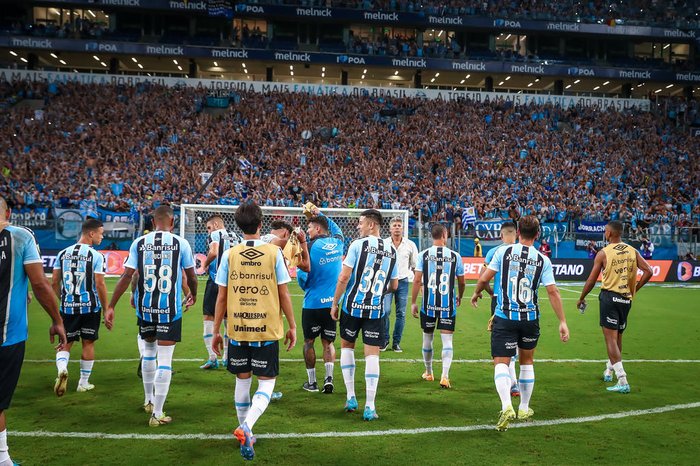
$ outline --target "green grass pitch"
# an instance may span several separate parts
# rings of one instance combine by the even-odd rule
[[[632,390],[631,395],[608,394],[601,379],[603,363],[589,361],[606,359],[595,296],[590,296],[588,311],[582,316],[574,307],[580,286],[561,284],[571,339],[567,344],[559,342],[555,317],[542,290],[541,337],[535,361],[536,384],[531,406],[535,411],[535,421],[525,428],[513,428],[502,434],[492,429],[501,406],[494,388],[492,364],[479,361],[490,357],[489,334],[484,330],[489,311],[487,300],[474,310],[467,301],[474,287],[469,284],[459,313],[454,341],[454,359],[473,361],[454,362],[451,371],[452,390],[440,390],[438,382],[422,382],[421,335],[418,320],[408,316],[401,353],[381,353],[381,374],[377,398],[378,421],[362,422],[361,413],[347,414],[341,410],[346,396],[338,361],[335,367],[336,391],[331,395],[308,393],[300,389],[307,376],[302,362],[301,291],[294,283],[291,288],[297,319],[299,344],[289,353],[282,352],[281,372],[275,389],[284,392],[282,400],[272,403],[253,429],[261,437],[256,445],[256,463],[263,464],[583,464],[697,464],[700,416],[700,289],[650,286],[641,291],[634,303],[624,341],[623,360],[643,360],[625,363]],[[109,359],[137,359],[135,316],[126,295],[119,304],[113,332],[101,328],[91,382],[97,386],[91,393],[76,393],[80,353],[77,344],[72,350],[68,393],[58,400],[52,390],[56,373],[53,350],[47,339],[48,319],[34,302],[29,306],[30,334],[22,373],[12,406],[7,413],[11,457],[25,465],[112,465],[185,464],[217,465],[242,463],[237,443],[228,436],[237,423],[233,402],[234,376],[223,370],[204,372],[197,367],[206,358],[202,340],[201,304],[205,281],[200,281],[198,303],[184,315],[183,340],[175,350],[174,374],[165,410],[174,418],[171,425],[151,429],[142,410],[143,392],[141,381],[136,376],[136,362],[100,362]],[[364,401],[364,363],[357,361],[356,386],[360,407]],[[438,427],[467,427],[462,431],[419,431]],[[132,438],[103,438],[101,434],[138,434]],[[90,438],[70,438],[66,433],[90,433]],[[341,434],[395,431],[354,437]],[[279,438],[262,434],[312,434]],[[436,358],[440,356],[441,344],[437,337],[434,346]],[[182,436],[190,434],[204,434],[192,440]],[[435,361],[434,370],[438,376],[442,365]],[[317,373],[323,375],[323,363],[317,363]],[[646,412],[664,406],[668,412]],[[340,433],[326,437],[315,435],[330,432]],[[363,357],[360,343],[355,356]],[[110,292],[116,280],[108,279]]]

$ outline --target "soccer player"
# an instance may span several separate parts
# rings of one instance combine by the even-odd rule
[[[397,289],[396,251],[391,242],[381,238],[379,234],[382,221],[381,213],[373,208],[362,212],[357,227],[360,238],[350,245],[339,276],[331,308],[331,315],[335,321],[340,317],[341,353],[341,368],[347,392],[346,412],[354,412],[358,407],[354,385],[355,362],[354,350],[357,337],[361,331],[364,347],[365,360],[366,402],[363,416],[364,420],[371,421],[378,418],[375,406],[375,400],[380,372],[379,367],[379,359],[380,345],[384,342],[383,309],[383,299],[386,293]],[[342,312],[339,317],[339,308],[342,299]]]
[[[182,270],[184,270],[190,292],[184,302],[186,309],[195,304],[198,284],[194,268],[195,264],[190,245],[185,239],[172,233],[174,225],[174,212],[170,206],[163,205],[155,209],[153,216],[155,230],[136,239],[131,245],[128,258],[124,265],[125,270],[117,284],[105,315],[105,323],[110,326],[114,318],[114,308],[129,285],[134,273],[138,269],[136,305],[140,336],[144,341],[142,376],[144,388],[144,410],[150,414],[149,425],[155,427],[170,423],[173,419],[163,412],[172,376],[172,360],[175,346],[181,339],[183,303],[182,294]]]
[[[314,346],[315,339],[320,336],[323,349],[323,357],[325,365],[325,375],[322,391],[329,394],[334,391],[333,374],[335,355],[336,322],[331,318],[330,309],[337,282],[342,266],[344,247],[344,237],[341,229],[334,221],[315,208],[312,212],[314,216],[309,219],[307,230],[309,241],[309,253],[311,265],[309,273],[299,270],[297,272],[298,283],[305,293],[302,312],[302,326],[304,334],[304,352],[308,381],[303,384],[303,389],[309,391],[318,391],[316,376],[316,354]]]
[[[261,236],[261,241],[268,243],[274,244],[283,249],[284,249],[293,232],[294,228],[290,223],[282,220],[276,220],[270,223],[270,233]]]
[[[390,240],[397,251],[397,261],[398,289],[387,294],[384,301],[384,332],[385,340],[381,350],[384,351],[389,348],[390,316],[392,300],[395,300],[395,320],[392,350],[396,352],[402,352],[400,345],[405,323],[405,313],[408,296],[409,280],[416,266],[418,251],[414,242],[403,236],[404,228],[403,219],[397,216],[390,220],[390,237],[386,240]]]
[[[500,236],[503,243],[495,248],[491,248],[487,253],[485,257],[484,269],[482,271],[483,274],[499,248],[514,244],[517,238],[517,231],[516,226],[512,221],[508,221],[501,224]],[[509,366],[509,372],[511,379],[511,395],[516,397],[520,395],[515,368],[515,362],[517,358],[517,348],[516,353],[511,360]],[[488,325],[489,332],[492,328],[494,315],[498,300],[497,296],[500,286],[492,288],[489,282],[485,289],[491,296],[491,316]],[[494,277],[494,283],[499,284],[501,279],[499,270]]]
[[[207,220],[206,225],[209,245],[207,258],[204,263],[204,269],[208,268],[208,275],[203,302],[203,321],[204,331],[203,336],[205,347],[208,353],[208,360],[199,369],[217,369],[219,364],[215,353],[212,347],[212,341],[215,309],[218,290],[215,280],[218,266],[225,251],[239,243],[241,239],[234,233],[230,233],[225,229],[223,219],[218,215],[213,215]],[[223,360],[225,365],[228,336],[224,331],[224,353]],[[226,328],[226,319],[224,319],[224,328]]]
[[[569,340],[569,332],[559,292],[554,279],[551,261],[534,247],[534,242],[539,235],[540,227],[539,222],[535,216],[524,216],[518,223],[519,244],[508,245],[498,249],[488,267],[479,279],[471,301],[475,308],[488,282],[500,271],[501,281],[494,285],[499,288],[491,339],[491,349],[494,362],[494,381],[502,406],[496,428],[500,431],[506,431],[510,422],[516,418],[510,395],[511,381],[507,365],[518,349],[520,360],[520,373],[519,378],[521,398],[517,416],[520,420],[530,419],[535,413],[529,406],[535,380],[533,361],[534,353],[539,337],[539,310],[537,289],[542,283],[546,288],[550,303],[559,321],[559,332],[561,341],[565,342]]]
[[[56,353],[56,364],[58,375],[53,389],[58,397],[63,396],[66,390],[68,374],[67,368],[73,343],[80,340],[82,344],[82,351],[80,363],[80,377],[77,388],[77,392],[85,392],[95,388],[89,381],[94,362],[94,344],[98,337],[103,307],[107,300],[107,290],[104,277],[105,273],[105,265],[104,256],[93,248],[102,242],[104,230],[102,222],[90,217],[82,225],[81,237],[77,243],[59,252],[53,269],[52,282],[53,289],[60,301],[60,307],[68,342],[64,348]]]
[[[4,198],[0,196],[0,466],[10,466],[15,464],[10,458],[8,446],[5,411],[9,408],[19,377],[23,362],[28,331],[27,319],[28,283],[31,283],[34,296],[52,320],[49,332],[51,343],[58,336],[57,351],[61,351],[67,343],[65,332],[55,297],[50,285],[44,274],[42,262],[34,238],[28,230],[11,225],[9,221],[11,212]]]
[[[296,344],[296,327],[291,299],[287,285],[291,280],[280,248],[260,241],[260,231],[262,224],[262,211],[257,204],[251,202],[239,206],[234,215],[236,223],[243,232],[243,241],[223,254],[215,280],[219,287],[214,324],[213,346],[217,354],[221,354],[223,342],[219,329],[224,317],[228,318],[229,349],[227,369],[237,377],[234,397],[239,425],[233,432],[241,444],[240,449],[243,459],[252,460],[255,454],[254,449],[255,438],[252,433],[253,427],[268,406],[279,370],[279,339],[285,336],[284,342],[289,352]],[[258,377],[258,386],[251,401],[250,392],[253,374]],[[285,335],[282,313],[290,326]]]
[[[649,281],[653,274],[652,269],[636,249],[621,240],[623,225],[618,221],[611,221],[606,226],[604,236],[608,244],[596,254],[593,267],[577,303],[578,308],[585,305],[585,297],[594,288],[598,277],[602,271],[601,291],[599,296],[600,310],[600,324],[605,340],[609,360],[603,375],[603,381],[612,382],[612,371],[618,377],[615,386],[607,387],[607,391],[625,394],[631,391],[622,362],[622,337],[627,325],[627,321],[634,295]],[[642,271],[642,277],[637,281],[638,269]]]
[[[413,283],[411,302],[411,309],[414,318],[418,318],[419,311],[416,302],[421,286],[423,287],[422,306],[420,312],[421,327],[423,331],[423,343],[422,350],[426,370],[422,377],[426,381],[434,381],[432,364],[434,332],[436,328],[440,331],[442,343],[442,371],[440,387],[450,389],[449,371],[453,357],[453,338],[457,309],[460,305],[464,293],[465,285],[463,262],[459,254],[446,247],[448,231],[445,227],[440,223],[432,225],[431,232],[433,246],[419,253]],[[455,281],[458,281],[458,293],[455,295]]]

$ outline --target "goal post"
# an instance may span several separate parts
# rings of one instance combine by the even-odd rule
[[[226,231],[234,232],[242,236],[242,232],[237,226],[234,219],[234,214],[239,205],[183,204],[180,207],[180,235],[190,243],[194,253],[201,253],[206,254],[207,240],[206,221],[213,215],[218,215],[223,219]],[[336,223],[341,229],[345,238],[345,252],[352,241],[358,238],[357,223],[361,214],[365,209],[333,208],[320,208],[321,212]],[[270,233],[270,226],[273,221],[280,220],[286,221],[296,228],[306,229],[307,223],[302,207],[285,207],[261,206],[263,217],[262,234]],[[394,217],[401,217],[403,221],[404,237],[408,237],[409,210],[376,209],[382,214],[383,220],[379,235],[384,238],[390,236],[390,220]]]

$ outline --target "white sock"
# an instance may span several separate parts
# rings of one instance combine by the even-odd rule
[[[326,362],[325,365],[325,378],[331,377],[332,378],[333,377],[334,367],[334,362]]]
[[[355,368],[355,362],[354,349],[350,348],[341,348],[341,355],[340,362],[347,393],[347,400],[355,396],[355,386],[354,382]]]
[[[227,332],[227,319],[223,319],[224,334],[223,343],[224,343],[223,356],[222,360],[223,360],[226,365],[226,363],[228,359],[228,354],[229,340],[230,342]]]
[[[308,383],[311,384],[315,383],[316,381],[316,372],[315,368],[309,369],[307,368]]]
[[[606,366],[605,373],[608,375],[612,375],[613,371],[613,367],[612,363],[608,360],[607,362],[606,360]]]
[[[529,407],[529,402],[534,389],[535,379],[534,366],[530,364],[526,365],[520,364],[520,371],[519,381],[520,393],[520,403],[519,410],[527,411]]]
[[[4,431],[0,431],[0,465],[4,465],[6,464],[10,466],[13,464],[12,460],[10,459],[9,450],[7,442],[7,430],[2,430]]]
[[[237,377],[236,381],[234,397],[235,406],[239,425],[242,425],[245,421],[251,405],[250,389],[252,385],[252,377],[246,379],[242,379]]]
[[[163,415],[163,408],[169,389],[172,376],[172,361],[175,345],[166,346],[158,345],[157,350],[157,371],[155,379],[155,399],[153,413],[157,418]]]
[[[508,367],[509,367],[509,375],[511,379],[511,386],[516,386],[518,383],[515,367],[515,362],[516,358],[517,357],[513,356]]]
[[[91,374],[94,363],[94,360],[86,360],[80,359],[80,374],[79,385],[87,385],[89,382],[89,378]]]
[[[379,378],[380,371],[379,364],[379,355],[370,355],[365,357],[366,365],[365,369],[366,389],[366,401],[365,405],[375,411],[375,400]]]
[[[427,373],[432,374],[433,370],[432,366],[433,352],[433,345],[434,333],[423,333],[423,341],[422,348],[423,358],[426,370]]]
[[[216,355],[213,350],[212,345],[213,334],[214,322],[206,319],[203,323],[203,338],[206,349],[208,353],[208,357],[210,361],[216,361]]]
[[[619,362],[618,362],[613,365],[613,369],[617,377],[619,386],[620,385],[624,385],[628,384],[628,382],[626,377],[626,373],[623,367],[622,361],[621,361]]]
[[[251,430],[259,418],[265,411],[269,404],[271,396],[275,386],[275,379],[270,379],[266,380],[258,380],[258,388],[253,397],[251,406],[246,418],[245,422]]]
[[[144,355],[145,345],[146,341],[141,338],[140,334],[137,334],[137,344],[139,352],[140,357],[143,357]]]
[[[512,407],[510,392],[511,385],[510,384],[510,378],[508,370],[508,365],[501,363],[495,365],[494,372],[494,380],[497,391],[502,404],[502,410],[506,410],[508,407]]]
[[[143,344],[142,380],[144,389],[144,405],[154,401],[153,394],[154,382],[156,374],[157,364],[156,360],[157,352],[157,344],[155,341],[151,342],[143,341]]]
[[[441,334],[442,346],[442,378],[446,378],[449,379],[449,372],[453,357],[453,334]]]
[[[70,357],[70,353],[67,351],[58,351],[56,354],[56,365],[58,373],[63,371],[67,371],[67,367]]]

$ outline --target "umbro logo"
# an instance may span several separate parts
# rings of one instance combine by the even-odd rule
[[[336,245],[332,243],[326,243],[322,248],[323,250],[332,251],[336,249],[337,245]]]
[[[242,252],[241,255],[247,259],[251,261],[259,258],[265,255],[263,254],[265,253],[258,251],[259,250],[253,248],[249,248]]]
[[[613,249],[620,251],[624,251],[628,248],[626,247],[628,246],[621,244],[618,245],[613,247]]]

